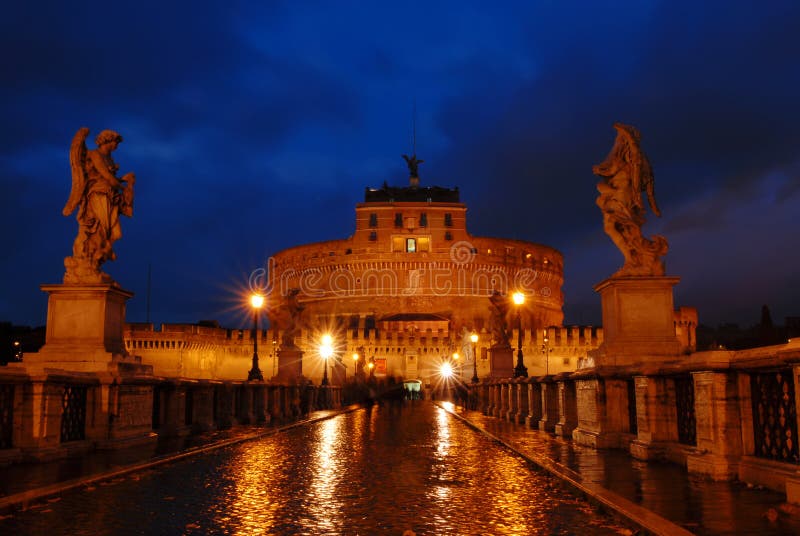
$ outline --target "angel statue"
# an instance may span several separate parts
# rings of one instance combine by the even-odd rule
[[[490,305],[489,309],[491,314],[490,318],[489,327],[492,335],[493,347],[500,348],[510,348],[510,336],[507,327],[507,320],[509,308],[509,298],[495,289],[489,297]]]
[[[593,167],[593,173],[603,178],[597,185],[599,193],[596,203],[602,211],[603,215],[604,230],[623,254],[625,261],[623,266],[614,276],[664,276],[664,264],[660,258],[667,253],[668,245],[665,237],[656,235],[649,239],[642,235],[641,228],[645,221],[645,210],[641,195],[645,191],[651,209],[656,216],[660,216],[654,193],[654,178],[652,169],[646,156],[640,148],[640,133],[635,127],[615,122],[614,127],[617,131],[617,136],[613,147],[605,161]]]
[[[404,154],[402,156],[406,162],[409,170],[410,177],[419,178],[418,169],[419,164],[424,163],[424,160],[417,159],[416,154],[414,154],[410,157]]]
[[[83,127],[75,134],[70,151],[70,161],[72,172],[72,189],[68,200],[62,212],[64,216],[69,216],[77,208],[78,232],[73,244],[73,256],[66,258],[64,282],[70,284],[112,283],[111,277],[99,270],[104,261],[116,259],[112,246],[122,236],[119,218],[121,214],[132,217],[135,177],[133,173],[128,173],[118,180],[116,175],[119,168],[110,155],[123,139],[119,134],[111,130],[103,130],[95,139],[96,149],[88,151],[85,142],[89,132],[89,128]]]

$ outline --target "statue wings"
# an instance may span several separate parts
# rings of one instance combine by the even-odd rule
[[[409,168],[409,170],[415,173],[417,172],[419,164],[424,163],[424,160],[418,159],[417,158],[415,153],[410,157],[404,153],[402,156],[406,162]]]
[[[78,131],[73,139],[70,151],[70,162],[72,174],[72,186],[69,198],[62,211],[63,216],[69,216],[75,209],[82,199],[86,182],[85,169],[85,161],[87,152],[87,148],[85,142],[89,132],[88,127],[82,127]]]

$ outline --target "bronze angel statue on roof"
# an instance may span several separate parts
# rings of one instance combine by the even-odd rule
[[[603,178],[597,185],[599,193],[596,203],[603,212],[604,230],[623,254],[625,261],[623,266],[614,276],[664,276],[664,264],[660,258],[667,253],[668,245],[664,237],[656,235],[651,240],[642,235],[641,228],[645,221],[645,209],[642,198],[642,193],[646,193],[650,207],[656,216],[661,216],[655,199],[653,171],[647,158],[640,147],[640,133],[635,127],[615,122],[614,127],[617,131],[617,136],[613,147],[605,161],[593,167],[593,173]]]
[[[424,160],[418,159],[415,154],[409,157],[408,155],[404,154],[402,156],[406,162],[409,170],[410,177],[415,178],[419,178],[419,173],[418,168],[420,164],[424,163]]]
[[[122,236],[119,215],[132,216],[135,178],[134,173],[127,173],[121,178],[117,178],[118,165],[113,160],[111,154],[122,140],[122,136],[111,130],[103,130],[95,139],[96,149],[88,150],[85,142],[89,132],[89,128],[83,127],[75,134],[70,151],[70,161],[72,173],[72,189],[68,200],[62,212],[67,217],[77,209],[78,232],[73,244],[73,255],[65,259],[65,284],[111,283],[111,277],[99,270],[104,261],[116,259],[112,246]]]

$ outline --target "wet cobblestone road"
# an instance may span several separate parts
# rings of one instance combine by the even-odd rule
[[[385,405],[356,411],[107,482],[67,492],[0,520],[0,534],[402,534],[407,528],[421,534],[611,534],[630,533],[620,522],[595,511],[589,504],[569,493],[562,484],[429,402],[416,402],[403,405]]]

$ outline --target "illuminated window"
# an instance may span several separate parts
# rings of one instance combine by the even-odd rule
[[[401,236],[393,236],[392,239],[392,251],[402,252],[405,251],[405,239]]]
[[[430,250],[430,238],[426,237],[421,237],[417,239],[417,250],[420,252],[426,252]]]
[[[417,243],[415,238],[407,238],[406,241],[406,251],[410,253],[413,253],[417,251]]]

